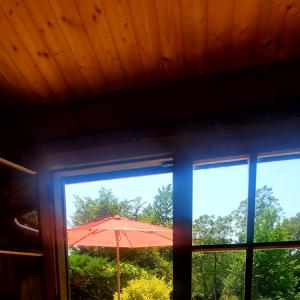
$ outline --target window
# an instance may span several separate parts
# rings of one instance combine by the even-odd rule
[[[74,300],[95,298],[106,299],[111,299],[118,296],[118,291],[123,295],[134,292],[136,297],[142,296],[146,297],[150,293],[163,293],[170,297],[173,288],[172,279],[172,241],[173,213],[172,190],[172,168],[163,161],[155,162],[151,161],[146,167],[142,161],[110,167],[99,167],[96,172],[89,173],[88,167],[86,175],[64,176],[65,209],[68,243],[66,260],[68,268],[67,274],[69,279],[69,298]],[[136,285],[140,286],[139,291],[133,291]]]
[[[299,207],[300,192],[299,188],[300,164],[299,156],[294,154],[275,156],[252,156],[247,160],[216,161],[212,163],[194,163],[193,180],[193,216],[192,294],[192,299],[296,299],[299,295],[300,282],[299,277],[300,255],[299,249],[295,248],[300,246],[299,237],[300,220]]]
[[[194,252],[192,256],[192,283],[193,289],[192,298],[195,299],[209,299],[214,296],[218,299],[228,297],[230,300],[234,294],[238,298],[242,299],[244,292],[245,255],[245,251],[221,251],[219,252]]]
[[[87,182],[98,181],[98,187],[110,188],[114,184],[123,182],[127,186],[132,186],[138,191],[143,185],[136,180],[149,178],[158,174],[173,174],[173,256],[172,260],[173,270],[173,299],[180,299],[260,299],[296,299],[299,295],[299,267],[300,263],[299,220],[299,162],[300,156],[296,154],[238,156],[221,159],[199,160],[199,157],[175,153],[174,161],[154,159],[155,165],[144,162],[135,162],[132,169],[128,163],[118,163],[92,168],[63,170],[59,175],[68,192],[69,187],[83,181]],[[119,199],[136,197],[137,195],[118,195]],[[66,213],[70,218],[70,206]],[[152,181],[147,180],[149,187]],[[63,233],[56,232],[58,236]],[[276,285],[269,284],[274,281]]]
[[[297,155],[283,155],[279,156],[263,156],[258,158],[257,169],[257,185],[256,204],[255,227],[255,242],[286,241],[299,240],[299,235],[296,228],[300,226],[300,157]],[[280,230],[282,226],[286,230]]]
[[[228,244],[245,242],[246,234],[246,225],[244,221],[247,213],[247,209],[239,209],[243,202],[247,197],[248,187],[248,164],[247,160],[236,160],[238,161],[223,162],[207,164],[194,164],[193,179],[193,245]]]

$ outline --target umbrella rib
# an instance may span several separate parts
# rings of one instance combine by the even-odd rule
[[[125,231],[122,231],[123,235],[125,236],[128,241],[129,245],[130,243],[131,248],[133,248],[133,246],[130,241]]]
[[[74,242],[72,243],[73,247],[75,243],[76,244],[84,239],[90,235],[95,233],[95,232],[95,231],[92,231],[90,232]],[[97,233],[104,231],[105,230],[101,230],[97,232],[96,233]]]
[[[173,239],[171,238],[166,237],[162,235],[157,232],[152,232],[152,233],[157,235],[168,240],[173,241]]]

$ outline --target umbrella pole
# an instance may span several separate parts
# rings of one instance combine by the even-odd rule
[[[116,240],[116,252],[117,268],[117,286],[118,296],[118,300],[120,300],[120,260],[119,245],[119,241],[120,233],[117,229],[115,232]]]

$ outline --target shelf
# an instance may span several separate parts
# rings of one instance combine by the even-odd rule
[[[39,257],[43,256],[43,253],[35,252],[30,252],[14,251],[4,250],[0,250],[0,256],[1,254],[8,255],[13,255],[24,256]]]

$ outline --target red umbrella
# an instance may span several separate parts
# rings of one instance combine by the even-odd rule
[[[109,247],[116,248],[117,268],[117,279],[118,299],[120,299],[120,261],[119,248],[136,248],[173,246],[173,229],[165,228],[161,226],[143,223],[117,216],[113,217],[109,217],[99,221],[93,222],[68,229],[68,246],[86,246]]]

